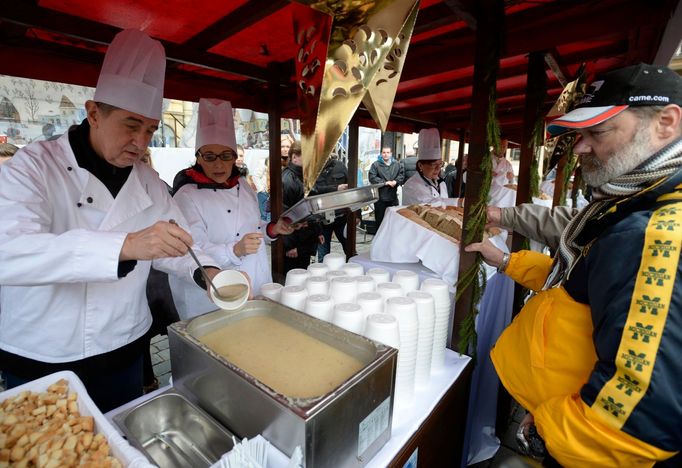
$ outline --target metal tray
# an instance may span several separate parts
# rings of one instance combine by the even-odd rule
[[[392,418],[393,389],[397,356],[396,350],[271,301],[253,300],[237,311],[215,311],[187,321],[177,322],[169,327],[169,340],[174,387],[238,436],[251,438],[261,434],[289,457],[298,445],[303,451],[305,467],[312,468],[327,467],[340,468],[364,466],[390,437]],[[334,390],[318,397],[301,399],[288,397],[273,390],[204,345],[198,338],[211,331],[245,318],[254,316],[267,316],[297,329],[360,360],[365,366]]]
[[[294,223],[302,222],[313,216],[324,216],[328,215],[333,219],[335,210],[347,208],[353,211],[358,209],[379,199],[379,188],[383,187],[383,184],[375,184],[366,186],[318,195],[316,195],[304,198],[283,213],[282,216],[286,216]]]
[[[132,444],[136,445],[147,457],[150,461],[161,467],[208,467],[215,463],[225,453],[233,449],[232,434],[201,410],[175,391],[169,390],[129,410],[114,416],[114,420]]]

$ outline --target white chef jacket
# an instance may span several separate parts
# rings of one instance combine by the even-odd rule
[[[115,350],[141,337],[150,328],[151,320],[145,289],[151,261],[138,261],[134,269],[122,278],[118,278],[119,255],[127,233],[143,229],[160,220],[176,219],[181,226],[187,226],[185,219],[155,171],[140,162],[135,164],[128,178],[115,199],[103,183],[88,171],[79,167],[66,132],[60,139],[27,145],[4,165],[0,177],[0,301],[0,349],[35,360],[52,363],[72,361]],[[190,256],[153,261],[155,268],[191,277],[195,267]],[[214,260],[198,251],[203,262],[209,263]]]
[[[457,199],[448,198],[447,188],[445,182],[441,181],[438,185],[438,191],[433,185],[428,183],[419,173],[415,173],[404,184],[402,190],[402,205],[433,203],[442,203],[450,205],[454,204]]]
[[[498,175],[494,176],[491,183],[502,186],[512,183],[507,177],[507,172],[513,172],[513,167],[511,163],[508,159],[504,158],[499,158],[495,156],[492,156],[492,171]]]
[[[256,253],[242,257],[235,256],[233,249],[236,243],[242,239],[245,234],[257,232],[263,234],[265,240],[269,240],[266,233],[267,222],[261,221],[257,195],[242,176],[237,186],[229,189],[198,188],[196,183],[186,184],[179,189],[174,198],[188,221],[193,239],[204,251],[218,262],[215,266],[225,269],[232,269],[246,272],[250,276],[253,296],[258,295],[262,285],[272,281],[270,266],[264,241]],[[187,319],[218,308],[211,302],[204,290],[198,287],[194,281],[188,281],[175,275],[169,275],[169,280],[175,304],[181,319]]]

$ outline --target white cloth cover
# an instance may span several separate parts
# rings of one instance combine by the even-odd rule
[[[117,34],[107,50],[100,73],[94,97],[95,101],[105,103],[153,119],[161,119],[166,63],[164,49],[160,42],[152,39],[146,34],[141,31],[133,29],[126,29]]]
[[[216,99],[201,98],[199,103],[198,120],[195,144],[195,151],[200,149],[203,145],[215,144],[222,145],[230,148],[236,152],[237,148],[234,124],[233,110],[230,102]]]
[[[441,160],[440,136],[437,128],[421,129],[418,138],[418,160],[423,161]]]

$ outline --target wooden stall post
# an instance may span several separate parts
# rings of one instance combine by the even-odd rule
[[[270,63],[268,67],[269,76],[268,89],[268,121],[269,143],[269,177],[270,183],[269,190],[271,214],[273,222],[283,213],[283,201],[280,140],[281,128],[281,113],[279,107],[280,94],[279,89],[280,85],[279,81],[280,71],[277,63]],[[271,262],[273,281],[284,284],[284,250],[282,241],[278,241],[271,244]]]
[[[359,129],[357,113],[349,123],[348,142],[348,183],[350,189],[358,186],[357,174],[358,172]],[[347,215],[347,233],[346,240],[348,248],[348,253],[349,257],[357,255],[357,243],[356,214],[350,211]]]
[[[495,94],[497,72],[499,68],[499,60],[502,36],[499,31],[504,31],[504,2],[500,0],[483,0],[475,3],[477,23],[475,49],[473,87],[468,165],[464,217],[463,222],[464,230],[460,247],[459,279],[476,263],[476,254],[464,251],[465,239],[468,234],[466,226],[472,214],[472,208],[478,199],[484,176],[480,168],[484,153],[488,150],[487,130],[490,116],[488,111],[491,99]],[[460,331],[462,323],[468,314],[470,305],[473,299],[473,288],[469,287],[462,291],[458,291],[459,297],[455,304],[450,348],[460,350]],[[473,242],[481,242],[483,231],[474,233]]]

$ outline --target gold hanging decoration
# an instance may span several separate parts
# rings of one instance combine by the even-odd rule
[[[364,102],[378,125],[385,130],[393,103],[406,53],[416,19],[418,0],[300,0],[294,10],[294,36],[297,42],[296,71],[298,97],[301,119],[303,170],[306,193],[312,188],[328,157],[361,102]]]

